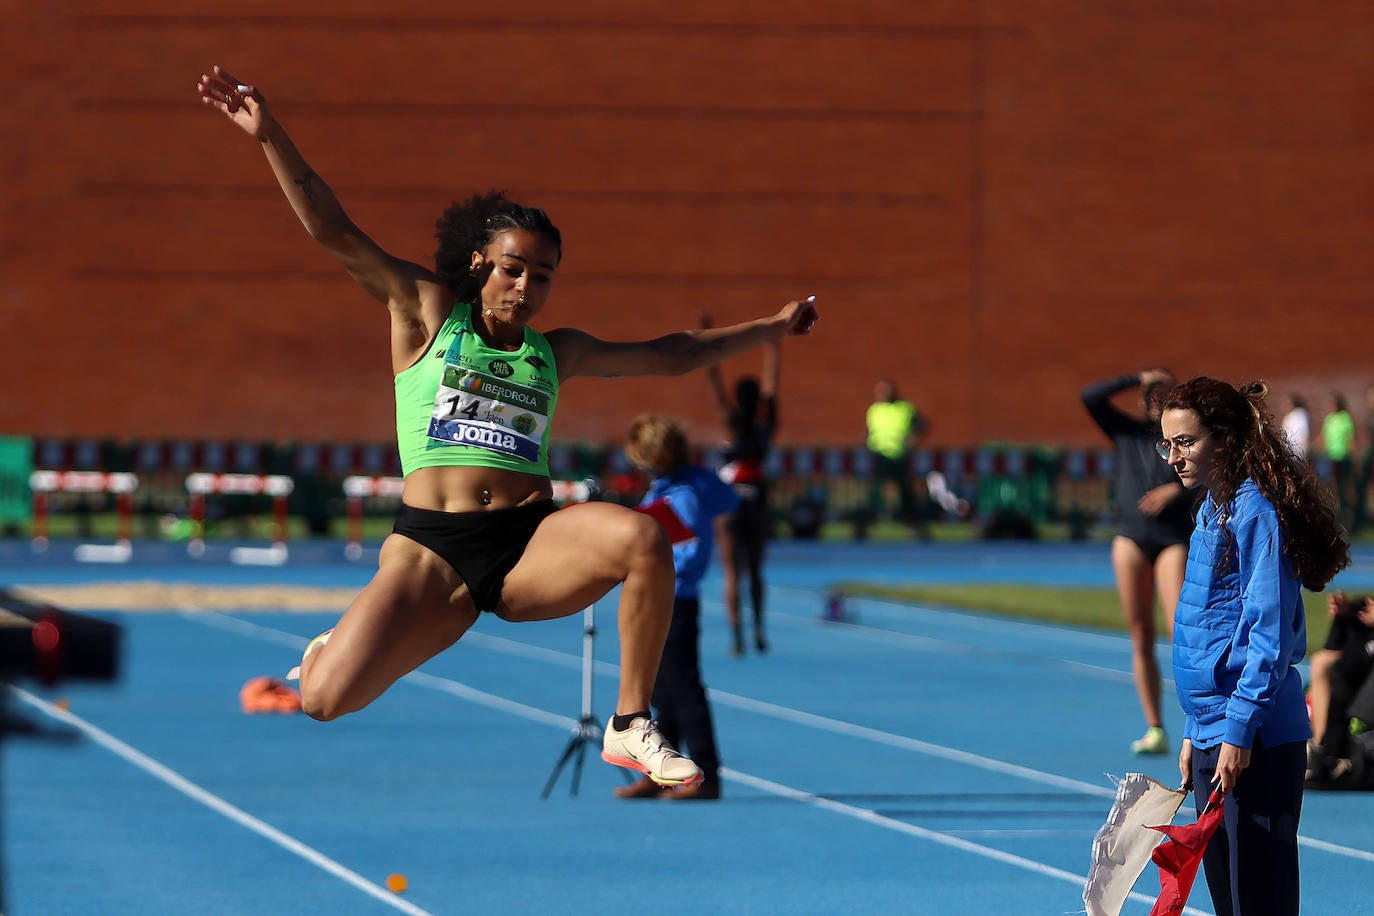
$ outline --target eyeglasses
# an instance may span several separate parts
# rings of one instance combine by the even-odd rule
[[[1196,437],[1182,436],[1158,441],[1155,445],[1155,450],[1162,460],[1168,461],[1173,451],[1177,450],[1180,455],[1185,458],[1189,457],[1196,446],[1206,435]]]

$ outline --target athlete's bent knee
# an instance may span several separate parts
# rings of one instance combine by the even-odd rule
[[[323,722],[329,722],[355,709],[347,704],[344,690],[332,686],[324,676],[310,677],[308,682],[303,678],[300,691],[301,695],[302,711],[311,718]]]
[[[637,514],[634,520],[634,529],[631,533],[630,546],[632,553],[637,553],[656,563],[666,563],[672,565],[672,547],[664,528],[655,520],[645,515]]]
[[[607,550],[624,564],[626,573],[636,568],[642,568],[646,565],[657,566],[665,562],[672,567],[672,547],[661,524],[650,516],[639,512],[623,512],[613,522],[602,529],[607,539],[604,543]]]

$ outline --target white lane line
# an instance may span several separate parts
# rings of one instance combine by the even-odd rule
[[[988,770],[1097,797],[1115,798],[1115,789],[1057,775],[905,736],[890,733],[760,700],[708,689],[712,701],[840,735],[862,739]]]
[[[713,702],[849,737],[855,737],[939,758],[1103,798],[1115,798],[1115,788],[1088,783],[936,744],[863,726],[712,688],[706,688]],[[581,657],[551,650],[538,649],[534,652],[525,651],[534,648],[502,637],[470,632],[463,639],[492,650],[539,658],[566,668],[580,668]],[[597,674],[616,677],[620,669],[613,664],[599,661],[594,664]]]
[[[862,739],[1078,792],[1101,798],[1114,798],[1116,790],[957,749],[814,714],[788,707],[709,688],[708,693],[713,702],[819,729]],[[579,722],[568,717],[554,715],[483,692],[454,681],[415,671],[406,677],[418,683],[481,703],[485,699],[510,705],[512,711],[567,728],[575,728]],[[580,669],[582,657],[469,630],[463,641],[471,645],[543,661],[563,667]],[[211,611],[187,609],[189,618],[274,642],[292,641],[292,645],[303,648],[307,639]],[[1374,852],[1368,851],[1300,835],[1298,841],[1300,845],[1333,854],[1374,863]],[[597,675],[617,677],[620,669],[615,664],[599,661],[593,663]],[[214,618],[223,618],[234,623],[228,626]]]
[[[1126,634],[1092,632],[1072,625],[1021,619],[991,611],[968,610],[855,595],[856,600],[880,606],[879,617],[909,624],[924,623],[917,617],[924,615],[978,632],[994,632],[1000,635],[1019,629],[1038,635],[1050,634],[1056,638],[1100,648],[1111,647],[1129,656],[1130,638]],[[1039,659],[1083,671],[1090,676],[1121,683],[1135,683],[1132,672],[1084,663],[1041,652],[1021,650],[990,650],[978,643],[936,638],[869,626],[861,622],[827,621],[794,612],[780,611],[775,614],[789,625],[801,627],[809,623],[823,622],[850,636],[886,643],[922,645],[933,642],[941,643],[962,654],[1000,654]],[[819,596],[804,589],[787,586],[769,587],[780,592],[792,591],[816,600]],[[712,605],[718,616],[724,617],[724,602],[703,600],[703,607]],[[1170,642],[1157,642],[1157,648],[1169,652]],[[1166,677],[1161,680],[1163,686],[1174,687],[1173,679]],[[1297,666],[1305,671],[1310,661],[1306,659]]]
[[[1084,787],[1077,790],[1104,797],[1114,797],[1114,790],[1103,790],[1092,785],[962,751],[811,714],[789,708],[728,694],[709,688],[708,692],[713,701],[742,708],[758,707],[759,712],[809,725],[935,756],[967,763],[973,766],[1020,776],[1027,779],[1054,785]],[[1329,853],[1367,862],[1374,862],[1374,852],[1300,835],[1298,839],[1299,845]],[[1106,680],[1119,678],[1124,682],[1134,682],[1129,673],[1062,659],[1052,659],[1063,665],[1101,674]],[[1014,621],[1024,628],[1035,629],[1041,626],[1032,622]],[[798,623],[808,618],[783,614]],[[1173,687],[1172,679],[1162,678],[1162,684]],[[1125,643],[1125,637],[1105,637]],[[1059,627],[1043,626],[1056,632],[1063,632]],[[856,630],[854,625],[840,625]],[[938,613],[958,614],[942,610]]]
[[[437,691],[451,694],[465,700],[545,724],[571,729],[580,725],[578,720],[530,706],[473,688],[453,680],[428,674],[417,670],[406,675],[402,679]]]
[[[429,912],[409,902],[308,846],[191,782],[179,774],[87,721],[18,687],[9,686],[11,693],[43,713],[77,729],[108,750],[179,792],[220,814],[397,910],[415,916],[433,916]]]
[[[1026,858],[969,841],[956,836],[932,830],[884,816],[874,811],[810,794],[785,785],[722,767],[722,775],[765,792],[777,795],[880,827],[919,838],[1069,883],[1081,888],[1086,884],[1087,877]],[[1132,891],[1129,898],[1147,904],[1154,904],[1154,898]],[[1186,907],[1182,912],[1195,916],[1210,916],[1206,912]]]
[[[1027,630],[1038,635],[1050,634],[1068,642],[1100,647],[1109,645],[1113,647],[1129,641],[1127,636],[1115,633],[1099,632],[1066,624],[1029,620],[990,611],[967,610],[865,595],[849,595],[849,600],[860,604],[859,614],[912,623],[917,616],[941,618],[968,630],[993,632],[1003,634],[1017,630]],[[780,586],[775,589],[780,592],[794,592],[816,602],[819,617],[820,594],[785,586]]]
[[[862,739],[1040,783],[1103,798],[1115,798],[1115,789],[1093,784],[902,735],[895,734],[712,688],[706,688],[712,702],[834,733]],[[518,643],[508,639],[487,634],[474,634],[470,632],[464,639],[496,651],[507,651],[526,657],[536,657],[567,668],[579,668],[581,657]],[[1298,844],[1330,853],[1374,863],[1374,853],[1300,835]],[[597,673],[606,676],[618,676],[618,665],[597,661],[594,666]]]
[[[936,642],[948,647],[948,651],[962,655],[999,656],[1033,659],[1100,680],[1121,684],[1134,684],[1133,672],[1067,659],[1051,653],[1009,649],[990,649],[981,644],[931,637],[875,627],[860,622],[838,621],[820,621],[847,637],[888,645],[908,645],[923,647]],[[1010,630],[1019,629],[1042,635],[1048,631],[1056,637],[1080,638],[1100,647],[1108,645],[1121,649],[1124,657],[1129,654],[1129,637],[1077,631],[1066,625],[1044,624],[1012,618],[990,619],[975,613],[917,604],[903,605],[897,602],[864,599],[899,611],[884,617],[908,623],[921,623],[910,611],[952,621],[957,626],[968,626],[977,631],[993,630],[1003,635]],[[817,623],[819,619],[781,610],[769,616],[787,625],[800,628]],[[1161,685],[1167,689],[1176,686],[1170,677],[1161,677]],[[702,604],[719,604],[723,615],[723,603],[706,601]],[[1168,644],[1160,643],[1159,648],[1168,650]],[[783,587],[778,590],[797,590]]]
[[[401,678],[465,699],[548,724],[571,729],[579,725],[578,720],[554,714],[464,685],[458,682],[436,677],[416,669]],[[302,650],[308,645],[309,639],[212,610],[184,605],[177,612],[194,621],[267,642]],[[563,663],[563,654],[495,638],[510,645],[502,648],[524,656]],[[464,641],[480,642],[476,634],[469,634]],[[514,652],[510,646],[517,646],[526,651]],[[580,667],[580,658],[575,658],[576,665]]]
[[[311,639],[257,624],[217,611],[195,606],[185,605],[177,608],[177,613],[201,623],[264,641],[303,651]]]
[[[712,688],[706,688],[711,700],[721,705],[749,711],[851,737],[856,737],[961,763],[1103,798],[1114,798],[1116,789],[1071,779],[955,749],[826,717]],[[503,637],[469,631],[463,638],[473,646],[540,660],[569,669],[580,668],[582,658],[567,653],[531,646]],[[597,660],[594,666],[597,674],[612,677],[618,676],[619,668],[614,664]]]
[[[906,646],[925,649],[937,649],[947,654],[986,658],[1009,657],[1028,660],[1069,669],[1087,676],[1116,683],[1134,684],[1133,675],[1129,672],[1057,657],[1049,654],[1018,650],[991,649],[980,644],[960,642],[874,627],[866,624],[844,621],[824,621],[825,626],[848,637],[887,646]],[[804,629],[816,624],[816,620],[782,612],[769,615],[774,623]],[[1166,686],[1173,686],[1173,680],[1163,677],[1161,683]]]
[[[1326,852],[1358,859],[1368,862],[1374,862],[1374,853],[1351,848],[1346,846],[1299,835],[1299,844],[1308,847]]]
[[[112,751],[181,792],[397,908],[421,916],[430,915],[299,842],[193,784],[186,779],[91,724],[18,688],[12,688],[22,699],[50,715],[75,726]],[[881,827],[1082,887],[1088,879],[1081,875],[882,815],[872,810],[817,796],[783,784],[724,767],[720,775],[759,790]],[[471,688],[456,681],[416,671],[402,679],[456,696],[470,702],[546,724],[577,726],[577,721]],[[187,618],[275,643],[303,644],[306,639],[220,614],[184,607]],[[1152,899],[1132,891],[1131,898],[1150,904]],[[1192,916],[1208,916],[1204,911],[1184,910]]]

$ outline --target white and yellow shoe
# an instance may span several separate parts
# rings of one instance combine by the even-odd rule
[[[678,786],[693,785],[702,781],[705,776],[694,762],[681,754],[662,736],[656,721],[642,717],[635,718],[624,731],[615,731],[613,716],[604,730],[602,759],[613,765],[636,770],[645,774],[660,786]]]
[[[302,662],[314,651],[325,644],[329,639],[335,628],[331,628],[313,639],[307,646],[302,655]],[[286,676],[286,680],[298,681],[301,673],[301,664],[290,669]]]

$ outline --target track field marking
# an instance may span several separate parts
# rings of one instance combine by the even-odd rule
[[[922,839],[1075,885],[1081,889],[1086,883],[1088,877],[973,842],[959,837],[891,818],[871,810],[804,792],[786,785],[723,767],[720,772],[731,779],[759,790],[883,828]],[[1146,904],[1153,904],[1155,899],[1133,891],[1128,897]],[[1186,907],[1183,912],[1192,916],[1209,916],[1208,912]]]
[[[1038,633],[1052,632],[1056,636],[1075,643],[1094,646],[1117,645],[1129,639],[1126,635],[1113,632],[1097,632],[1067,624],[1029,620],[987,611],[967,610],[918,602],[906,602],[874,596],[852,595],[849,599],[862,603],[862,612],[885,618],[910,622],[917,616],[936,617],[951,621],[968,630],[995,632],[1001,634],[1020,629]],[[770,591],[790,592],[800,597],[803,602],[816,600],[820,596],[807,590],[786,586],[770,587]],[[808,619],[805,614],[790,613],[793,617]]]
[[[989,658],[1004,657],[1035,660],[1057,667],[1068,668],[1091,677],[1116,683],[1134,683],[1134,678],[1130,672],[1053,656],[1047,653],[989,648],[976,644],[907,633],[850,621],[825,621],[824,625],[848,637],[890,646],[901,645],[919,648],[934,648],[949,654]],[[774,622],[800,629],[814,622],[807,618],[782,612],[769,615]],[[1173,686],[1173,680],[1162,677],[1162,685]]]
[[[433,676],[417,669],[400,678],[475,702],[548,724],[566,728],[578,727],[578,720],[565,716],[548,713],[543,710],[464,685],[459,682]],[[209,609],[186,606],[177,610],[181,615],[195,621],[257,639],[302,650],[308,645],[309,639]],[[549,656],[558,656],[562,654],[525,645],[527,652],[517,653],[547,661]]]
[[[1080,662],[1044,652],[990,649],[978,643],[946,638],[938,638],[875,627],[859,621],[831,621],[783,610],[770,612],[770,618],[779,618],[788,625],[800,627],[819,622],[851,637],[890,644],[908,644],[918,646],[937,644],[963,655],[1004,656],[1037,659],[1081,671],[1091,676],[1118,683],[1134,683],[1132,672]],[[1086,632],[1067,625],[1020,620],[1013,618],[991,618],[975,611],[966,612],[916,603],[910,604],[864,597],[865,606],[876,605],[884,610],[879,615],[863,614],[906,623],[923,623],[912,613],[949,621],[976,632],[995,632],[1000,635],[1021,629],[1040,634],[1050,632],[1056,637],[1098,648],[1109,646],[1116,649],[1125,643],[1124,656],[1129,657],[1129,636],[1115,634]],[[707,600],[702,605],[719,605],[723,615],[723,603]],[[1161,685],[1173,687],[1173,680],[1162,677]],[[1160,642],[1157,648],[1168,649],[1168,644]],[[778,591],[799,591],[783,587]]]
[[[101,746],[179,792],[218,813],[395,909],[413,916],[433,916],[429,912],[399,897],[387,889],[375,884],[343,865],[191,782],[181,775],[89,722],[18,687],[10,686],[10,692],[24,702],[49,716],[77,729]]]
[[[873,810],[822,797],[786,785],[729,768],[722,768],[722,776],[759,790],[891,830],[1082,887],[1087,882],[1085,876],[883,815]],[[368,891],[387,895],[384,890],[196,786],[99,729],[31,695],[16,689],[22,698],[51,715],[65,721],[69,720],[107,747],[186,794]],[[416,671],[402,678],[418,685],[545,724],[577,725],[575,720],[489,694],[449,679]],[[307,639],[221,614],[194,608],[183,608],[186,618],[279,644],[305,645]],[[1143,903],[1153,903],[1153,899],[1132,891],[1131,898]],[[1185,909],[1190,916],[1209,916],[1204,911]],[[1073,780],[1065,783],[1086,787],[1097,793],[1097,788]],[[392,905],[403,903],[390,894]],[[967,754],[969,760],[982,758]],[[417,908],[407,912],[425,913]]]
[[[956,749],[710,688],[708,693],[713,702],[852,737],[886,745],[1103,798],[1114,798],[1116,790]],[[539,721],[567,728],[577,727],[577,721],[484,692],[452,680],[416,671],[403,678],[481,704],[487,704]],[[477,646],[539,660],[570,669],[581,669],[581,656],[533,646],[507,638],[469,631],[462,641]],[[304,648],[308,639],[236,618],[219,612],[193,608],[182,608],[188,618],[269,641]],[[1299,844],[1316,850],[1368,862],[1374,862],[1374,852],[1299,835]],[[594,662],[595,673],[610,677],[618,676],[619,668],[615,664],[600,661]]]

